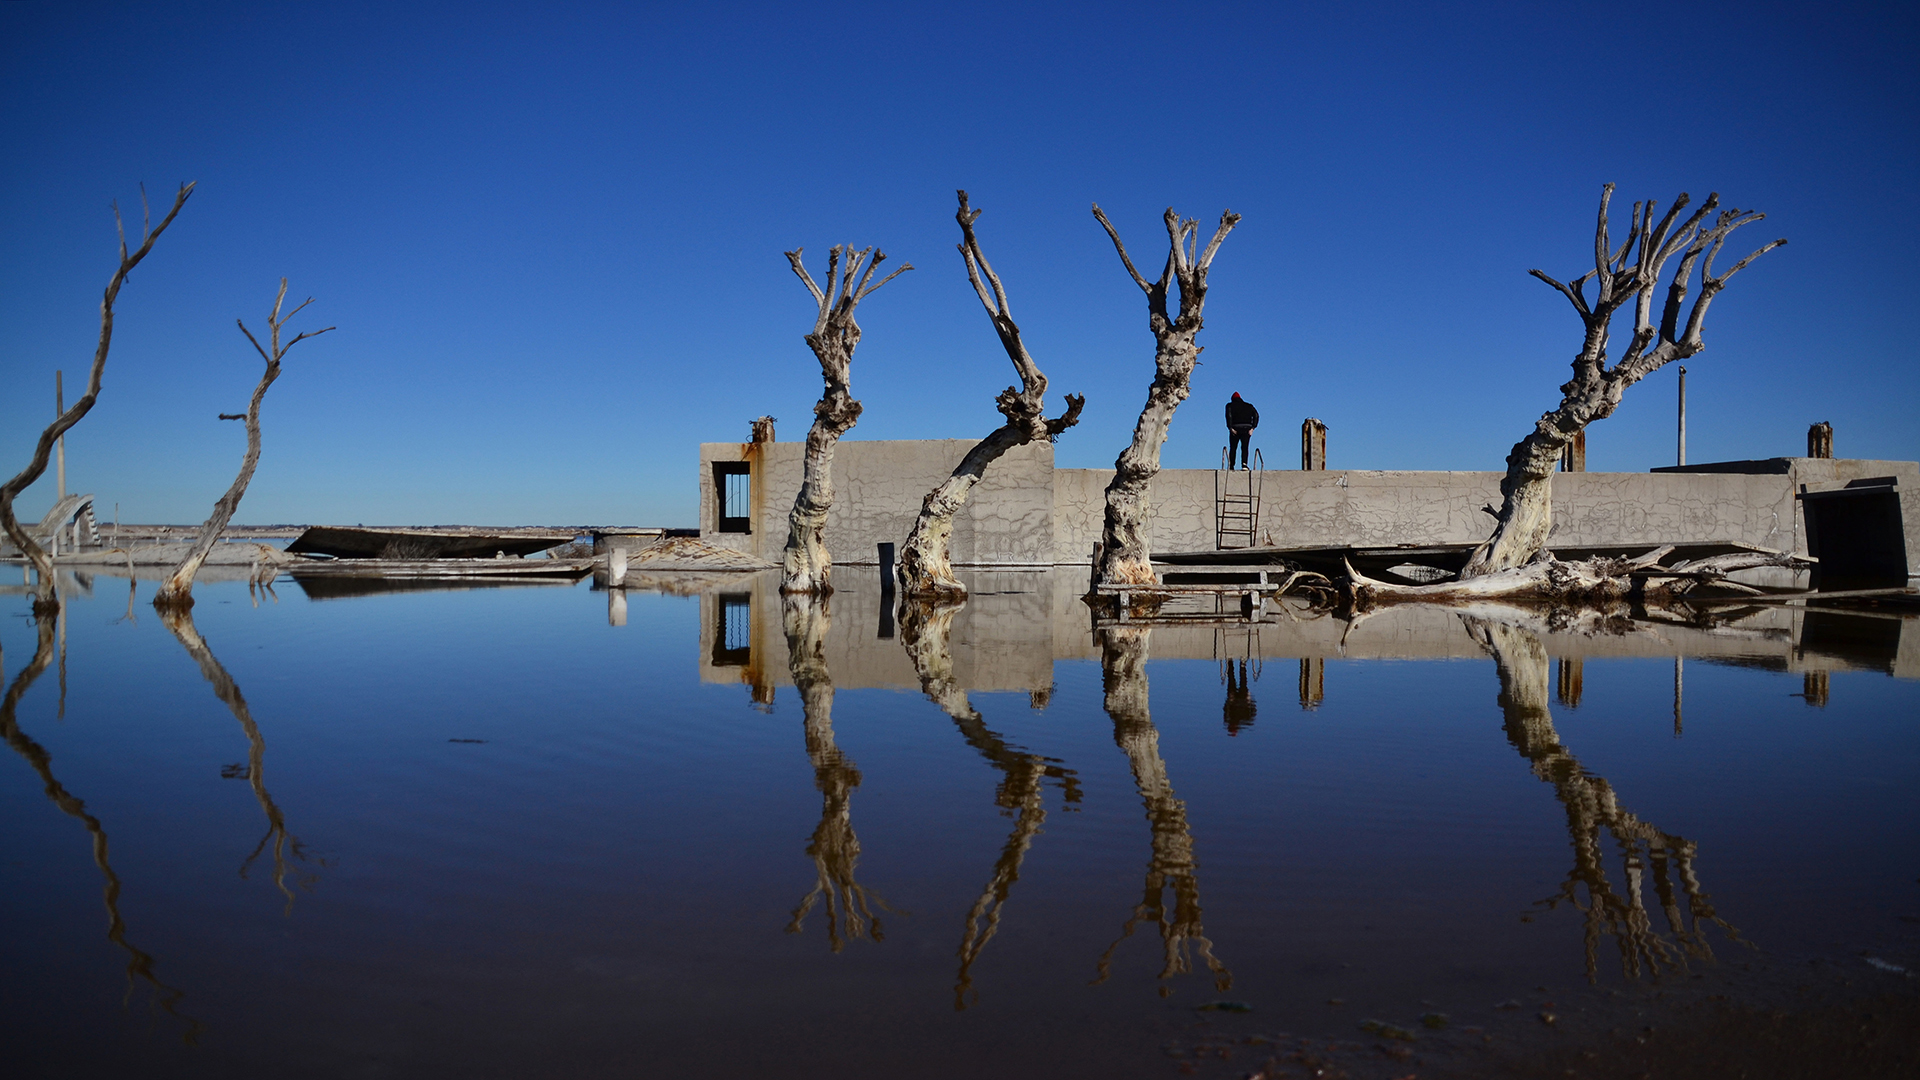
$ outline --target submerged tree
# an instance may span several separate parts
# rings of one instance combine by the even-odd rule
[[[1712,265],[1732,232],[1764,219],[1764,213],[1720,208],[1717,192],[1683,222],[1679,218],[1690,198],[1683,192],[1656,225],[1652,200],[1635,204],[1629,237],[1615,250],[1609,232],[1608,209],[1614,185],[1606,184],[1599,207],[1592,269],[1564,284],[1536,269],[1530,273],[1565,295],[1583,321],[1584,338],[1559,408],[1542,416],[1533,432],[1512,448],[1501,487],[1503,501],[1492,536],[1475,550],[1460,576],[1462,581],[1524,566],[1544,549],[1551,527],[1551,480],[1564,448],[1591,423],[1611,415],[1628,387],[1671,361],[1689,358],[1705,348],[1701,332],[1709,305],[1733,275],[1786,240],[1771,241],[1716,276]],[[1617,312],[1632,305],[1633,334],[1619,361],[1607,366],[1610,324]],[[1668,259],[1681,254],[1657,323],[1652,305]],[[1700,289],[1689,310],[1685,305],[1695,264],[1700,263]],[[1598,294],[1590,300],[1586,294],[1586,282],[1594,280]]]
[[[825,384],[806,443],[802,486],[789,517],[790,532],[783,554],[782,594],[831,594],[831,559],[824,542],[824,527],[833,497],[831,469],[837,440],[855,425],[863,409],[850,391],[850,363],[862,333],[853,316],[860,301],[912,266],[906,263],[876,283],[871,278],[887,256],[871,247],[856,251],[848,244],[831,248],[828,278],[824,291],[802,265],[802,248],[785,253],[795,274],[801,279],[818,304],[817,324],[805,339],[821,365]]]
[[[816,883],[794,911],[786,932],[800,933],[812,908],[823,899],[830,949],[839,953],[847,941],[865,936],[882,941],[883,929],[872,907],[886,905],[855,881],[860,845],[851,822],[851,796],[862,780],[857,766],[837,747],[832,726],[834,683],[823,652],[830,621],[824,597],[790,594],[782,598],[783,628],[788,645],[789,670],[803,707],[805,747],[815,773],[815,784],[823,799],[821,817],[805,850],[816,866]]]
[[[182,184],[172,206],[157,227],[152,225],[142,188],[143,234],[142,244],[129,254],[123,222],[115,203],[114,214],[119,235],[119,265],[105,289],[101,303],[101,328],[85,392],[41,433],[29,465],[0,486],[0,527],[36,570],[35,612],[56,610],[59,603],[54,588],[51,558],[16,520],[13,501],[45,472],[55,443],[91,410],[101,389],[102,378],[114,327],[114,307],[120,288],[132,270],[148,255],[159,236],[172,222],[196,186],[191,182]]]
[[[306,863],[313,861],[299,838],[288,832],[283,814],[267,790],[264,772],[265,741],[237,684],[197,631],[189,607],[165,607],[159,612],[164,623],[194,660],[219,699],[241,725],[250,745],[245,775],[267,821],[267,831],[240,868],[242,878],[263,852],[271,850],[273,884],[286,897],[286,912],[290,914],[295,896],[288,882],[293,862]],[[296,883],[310,890],[316,875],[312,871],[292,874]]]
[[[282,329],[291,318],[314,301],[309,298],[283,317],[280,312],[287,292],[287,279],[283,278],[268,322],[270,347],[264,347],[238,318],[236,324],[265,362],[266,366],[243,416],[221,415],[221,419],[245,419],[247,449],[235,481],[217,502],[188,553],[163,582],[154,596],[153,603],[156,608],[190,608],[193,602],[191,592],[195,576],[235,513],[257,466],[261,451],[260,410],[265,393],[281,373],[281,362],[291,347],[301,341],[330,331],[334,326],[299,334],[283,345],[281,339]]]
[[[1232,976],[1225,964],[1214,956],[1211,941],[1204,935],[1196,861],[1183,801],[1175,795],[1165,764],[1158,751],[1158,733],[1151,719],[1146,664],[1150,648],[1150,627],[1108,627],[1097,632],[1101,642],[1105,709],[1114,723],[1114,741],[1127,754],[1151,831],[1151,856],[1145,878],[1143,899],[1098,962],[1096,984],[1108,978],[1114,953],[1142,922],[1152,920],[1159,928],[1164,954],[1159,993],[1164,997],[1172,992],[1165,980],[1191,971],[1195,953],[1213,974],[1216,990],[1231,989]],[[1169,913],[1164,894],[1171,889],[1173,904]]]
[[[1046,419],[1044,399],[1048,383],[1023,343],[1019,326],[1012,319],[1005,289],[981,251],[973,226],[981,212],[970,208],[966,191],[960,190],[957,217],[962,233],[961,252],[970,281],[1023,385],[1008,388],[996,397],[996,407],[1007,421],[968,451],[949,477],[925,497],[921,511],[901,551],[898,571],[903,593],[911,597],[963,599],[967,591],[953,574],[950,554],[953,519],[989,466],[1014,447],[1045,439],[1050,441],[1077,423],[1085,398],[1068,394],[1066,411],[1056,420]]]
[[[1603,935],[1615,936],[1624,973],[1631,977],[1685,968],[1687,955],[1710,961],[1713,954],[1703,926],[1710,922],[1738,942],[1738,932],[1716,912],[1694,869],[1698,844],[1663,831],[1624,809],[1606,779],[1588,773],[1560,742],[1548,707],[1549,665],[1543,642],[1532,628],[1489,617],[1484,609],[1460,616],[1469,634],[1496,660],[1501,690],[1499,700],[1509,741],[1531,764],[1534,775],[1552,785],[1565,810],[1574,863],[1558,894],[1540,902],[1550,909],[1565,901],[1585,915],[1585,961],[1589,981],[1598,981],[1598,949]],[[1602,832],[1611,835],[1624,863],[1624,889],[1616,889],[1607,872]],[[1655,929],[1641,889],[1651,868],[1655,895],[1674,940]],[[1521,620],[1537,616],[1515,612]]]
[[[183,1040],[189,1045],[195,1044],[205,1025],[178,1009],[185,993],[161,981],[156,972],[157,960],[129,941],[119,906],[122,884],[110,861],[109,838],[100,820],[86,809],[85,802],[66,789],[53,773],[51,754],[21,729],[17,717],[19,703],[29,688],[51,664],[54,656],[55,618],[49,610],[36,614],[37,648],[32,659],[0,697],[0,737],[34,769],[49,800],[64,813],[79,821],[90,836],[92,857],[103,878],[103,902],[107,915],[107,939],[128,954],[126,974],[129,995],[137,979],[148,983],[157,1006],[184,1023]]]
[[[1146,295],[1151,330],[1156,340],[1156,372],[1130,444],[1116,459],[1115,476],[1106,489],[1102,544],[1097,577],[1101,584],[1157,584],[1147,532],[1149,483],[1160,470],[1160,455],[1175,409],[1188,395],[1191,374],[1202,348],[1195,339],[1201,328],[1209,267],[1222,241],[1240,220],[1240,215],[1224,210],[1214,236],[1203,250],[1198,248],[1197,220],[1182,220],[1171,207],[1163,215],[1171,247],[1160,279],[1150,283],[1137,271],[1114,227],[1096,204],[1092,211],[1110,237],[1129,275]],[[1170,284],[1178,288],[1178,314],[1169,314],[1168,291]]]
[[[951,646],[952,622],[961,605],[907,601],[899,635],[926,696],[954,721],[964,740],[1003,774],[994,799],[1003,812],[1014,816],[1014,823],[987,883],[969,910],[958,955],[960,962],[955,989],[955,1010],[967,1009],[972,988],[972,968],[999,928],[1004,909],[1027,853],[1044,824],[1043,785],[1048,778],[1060,783],[1065,802],[1076,803],[1082,798],[1076,774],[1054,760],[1009,745],[1002,736],[987,727],[981,714],[972,706],[964,687],[955,676]]]

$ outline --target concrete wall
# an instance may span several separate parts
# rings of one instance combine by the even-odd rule
[[[1547,654],[1557,659],[1684,658],[1793,672],[1871,671],[1908,679],[1920,678],[1920,619],[1773,605],[1740,617],[1733,625],[1708,628],[1663,624],[1624,634],[1542,633]],[[1026,572],[961,572],[973,595],[955,618],[952,640],[956,677],[968,690],[1045,692],[1052,687],[1056,661],[1099,661],[1088,608],[1081,602],[1087,572],[1078,566]],[[1490,659],[1454,610],[1432,606],[1390,606],[1353,621],[1301,613],[1252,624],[1159,626],[1151,630],[1150,656],[1155,659],[1215,660],[1248,657],[1278,662],[1371,659]],[[763,572],[702,595],[699,661],[701,681],[752,685],[759,692],[791,684],[775,572]],[[831,601],[825,658],[838,687],[919,690],[918,679],[885,611],[875,571],[845,574]],[[751,659],[715,662],[714,639],[721,632],[719,591],[750,603]],[[1498,687],[1489,673],[1486,700],[1491,709]]]
[[[1570,546],[1708,541],[1734,541],[1806,553],[1805,530],[1795,493],[1844,487],[1849,481],[1881,476],[1897,477],[1911,573],[1920,570],[1920,463],[1887,461],[1791,458],[1776,459],[1778,472],[1556,473],[1553,482],[1555,524],[1551,543]],[[1256,536],[1261,547],[1476,543],[1490,534],[1493,519],[1479,508],[1499,505],[1501,473],[1345,470],[1314,471],[1268,470],[1265,474],[1232,474],[1232,484],[1257,475],[1262,500]],[[1153,545],[1162,552],[1208,550],[1215,547],[1215,470],[1164,470],[1150,485]],[[1055,470],[1054,529],[1057,562],[1086,562],[1100,534],[1109,470]]]
[[[904,543],[927,493],[947,478],[975,441],[966,440],[841,441],[836,450],[833,469],[835,496],[826,527],[826,543],[835,563],[860,565],[876,563],[878,542]],[[787,537],[787,517],[803,480],[805,443],[780,442],[764,444],[712,443],[700,445],[701,539],[777,563]],[[1013,448],[992,466],[955,519],[951,553],[955,563],[973,565],[1047,565],[1053,562],[1053,447],[1047,442]],[[712,462],[749,462],[753,468],[751,534],[719,533]]]
[[[1729,540],[1805,553],[1805,528],[1795,492],[1829,490],[1868,477],[1897,477],[1910,571],[1920,573],[1920,463],[1863,460],[1786,458],[1677,472],[1556,474],[1553,481],[1556,521],[1551,543],[1570,547]],[[1158,552],[1203,551],[1216,548],[1216,485],[1257,482],[1262,501],[1255,536],[1259,547],[1476,543],[1489,535],[1493,520],[1480,508],[1498,504],[1500,473],[1359,470],[1234,472],[1166,469],[1150,485],[1153,545]],[[1051,444],[1017,447],[993,466],[956,519],[952,554],[957,564],[980,566],[1084,564],[1099,539],[1110,470],[1054,469]],[[972,445],[970,440],[847,441],[838,444],[834,470],[836,497],[828,518],[827,543],[837,563],[861,565],[875,563],[878,542],[904,542],[926,493],[944,479]],[[786,517],[801,483],[803,443],[713,443],[700,446],[701,535],[710,542],[777,562],[786,537]],[[718,533],[712,466],[714,461],[749,462],[754,470],[751,534]]]

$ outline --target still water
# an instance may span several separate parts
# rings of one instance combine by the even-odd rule
[[[0,596],[5,672],[0,989],[9,1060],[30,1076],[1245,1076],[1254,1058],[1194,1059],[1192,1045],[1248,1035],[1348,1040],[1364,1073],[1374,1018],[1431,1040],[1498,1030],[1503,1016],[1649,1007],[1703,975],[1723,994],[1766,996],[1789,969],[1899,990],[1920,965],[1920,623],[1880,615],[1752,609],[1721,625],[1560,623],[1520,609],[1389,609],[1353,623],[1289,608],[1251,625],[1180,624],[1094,633],[1076,595],[1083,572],[973,575],[965,608],[901,619],[853,582],[824,608],[782,605],[765,576],[610,593],[579,586],[397,592],[205,583],[190,622],[164,623],[123,578],[70,579],[63,623],[36,625],[20,592]]]

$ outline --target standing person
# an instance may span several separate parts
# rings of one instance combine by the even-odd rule
[[[1259,423],[1258,411],[1252,404],[1243,400],[1238,392],[1234,392],[1230,401],[1225,408],[1225,418],[1230,434],[1227,461],[1228,469],[1234,468],[1234,450],[1238,448],[1241,469],[1246,469],[1250,443],[1250,435]]]

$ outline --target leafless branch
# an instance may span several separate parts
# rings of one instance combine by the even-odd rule
[[[1136,269],[1114,227],[1096,202],[1091,210],[1111,239],[1130,276],[1143,291],[1152,294],[1153,288]],[[1167,278],[1167,273],[1163,273],[1161,281],[1163,288]],[[1171,255],[1169,261],[1169,273],[1171,269]]]
[[[57,607],[59,601],[53,587],[51,559],[18,523],[13,508],[14,499],[44,473],[56,441],[91,410],[99,393],[114,326],[113,306],[121,287],[132,270],[146,257],[161,234],[168,228],[191,195],[195,184],[183,182],[168,213],[157,227],[150,227],[150,216],[143,217],[143,238],[141,246],[129,255],[123,225],[116,202],[113,207],[118,238],[119,264],[103,293],[101,305],[101,329],[84,394],[43,431],[27,466],[4,484],[0,484],[0,528],[35,567],[40,580],[36,588],[35,609]]]

